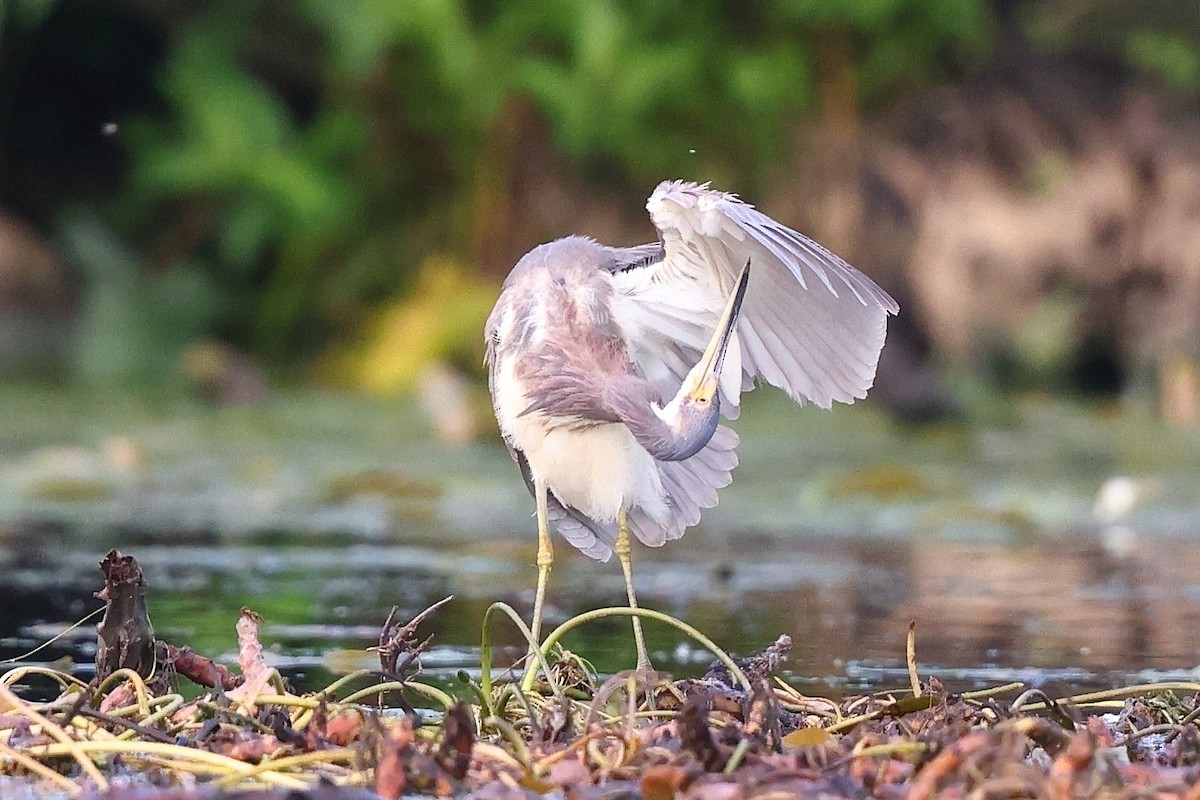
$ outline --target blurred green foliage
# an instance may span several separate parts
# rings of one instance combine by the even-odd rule
[[[413,287],[420,264],[437,257],[479,269],[478,232],[499,212],[487,199],[503,195],[516,153],[503,134],[534,117],[581,176],[603,191],[641,195],[666,177],[710,178],[747,194],[766,191],[791,153],[797,122],[825,113],[853,113],[901,101],[914,90],[958,74],[989,55],[997,34],[997,0],[764,0],[744,4],[716,0],[532,0],[520,4],[492,0],[210,0],[197,5],[179,0],[9,0],[4,9],[0,89],[14,115],[31,120],[38,93],[48,57],[61,72],[94,70],[115,89],[80,130],[94,139],[105,122],[117,122],[115,179],[93,181],[84,192],[52,194],[40,210],[82,264],[89,290],[83,332],[85,374],[155,379],[189,341],[215,335],[279,364],[293,363],[352,333],[382,305]],[[1195,42],[1176,33],[1141,29],[1126,34],[1128,60],[1192,89],[1200,78]],[[16,164],[38,129],[16,125],[0,137],[4,163]],[[131,363],[103,365],[118,350]],[[69,178],[97,170],[82,162]]]
[[[816,49],[823,31],[846,31],[853,39],[845,59],[862,67],[861,92],[870,98],[936,69],[943,47],[983,43],[982,0],[868,1],[840,4],[793,0],[744,9],[717,2],[615,2],[611,0],[548,0],[519,4],[431,0],[357,0],[343,3],[309,0],[262,17],[262,5],[235,1],[216,3],[175,32],[157,78],[168,113],[142,119],[127,138],[133,171],[129,197],[155,215],[166,204],[204,202],[209,264],[253,320],[239,335],[273,356],[305,349],[354,324],[367,301],[402,290],[415,265],[432,249],[470,259],[474,185],[497,173],[483,162],[508,158],[492,136],[513,97],[525,98],[545,118],[554,142],[592,175],[649,186],[663,177],[724,169],[759,176],[781,157],[787,126],[813,108],[820,92]],[[245,66],[264,46],[268,21],[314,43],[298,77],[314,97],[310,118],[300,120],[284,92]]]
[[[1027,2],[1022,5],[1025,29],[1040,47],[1051,51],[1082,54],[1112,60],[1158,79],[1183,98],[1194,100],[1200,92],[1200,4],[1187,0],[1082,0],[1069,3],[1045,3]]]
[[[1176,88],[1193,93],[1200,91],[1200,44],[1194,35],[1190,36],[1180,33],[1169,33],[1148,29],[1133,31],[1126,43],[1126,55],[1132,65],[1159,76]]]
[[[94,289],[83,334],[92,376],[160,376],[162,359],[144,359],[119,343],[159,342],[167,355],[190,337],[217,335],[279,362],[313,352],[356,327],[380,301],[402,294],[429,255],[472,263],[478,217],[492,212],[478,197],[502,191],[512,153],[497,145],[497,134],[522,114],[540,117],[554,146],[575,162],[580,174],[611,189],[635,184],[642,193],[663,177],[738,175],[737,189],[751,191],[785,155],[791,125],[820,109],[828,92],[849,93],[852,107],[943,75],[947,64],[980,52],[987,42],[985,0],[780,0],[751,4],[679,0],[539,0],[517,4],[483,0],[304,0],[295,3],[213,0],[199,6],[131,0],[99,7],[79,0],[13,0],[5,22],[38,46],[39,28],[68,40],[90,34],[69,24],[73,14],[127,16],[148,27],[161,44],[160,56],[133,66],[148,71],[153,92],[119,121],[120,180],[105,197],[92,196],[92,213],[57,217],[70,242],[95,237],[93,227],[103,221],[115,232],[106,246],[73,247]],[[128,47],[117,24],[98,27],[109,48]],[[846,67],[855,79],[823,85],[829,71]],[[133,363],[103,365],[104,354],[118,351]],[[123,279],[107,280],[117,272],[112,259],[128,261]],[[158,314],[138,311],[150,297]]]

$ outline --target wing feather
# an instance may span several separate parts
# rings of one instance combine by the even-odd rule
[[[835,382],[848,383],[870,381],[874,370],[871,364],[864,372],[860,352],[853,342],[846,343],[846,359],[820,362],[805,343],[818,343],[831,350],[841,344],[831,336],[832,321],[805,316],[800,316],[790,320],[783,318],[784,311],[776,301],[762,304],[762,317],[782,347],[777,352],[785,374],[807,374],[812,380],[815,387]],[[770,296],[776,297],[787,291],[786,276],[771,274],[766,279],[770,284]],[[816,403],[818,398],[811,397]]]
[[[710,190],[707,185],[674,181],[660,184],[646,204],[661,241],[632,248],[609,248],[615,294],[612,308],[639,372],[665,397],[671,397],[707,345],[742,265],[749,259],[754,267],[720,383],[722,414],[731,419],[738,417],[740,394],[761,379],[785,390],[793,399],[823,407],[864,397],[873,382],[889,315],[899,311],[895,301],[868,277],[814,241],[768,217],[732,195]],[[629,508],[630,530],[647,546],[660,546],[700,521],[702,510],[717,505],[717,491],[730,483],[737,463],[737,434],[721,425],[705,448],[687,460],[657,463],[667,509]],[[595,520],[561,502],[551,490],[548,499],[550,522],[567,541],[594,559],[608,560],[615,542],[615,522]],[[507,311],[500,303],[488,322],[486,360],[494,394],[498,335]],[[506,443],[532,492],[532,481],[525,455],[506,438]]]
[[[626,337],[639,344],[633,358],[664,395],[671,396],[706,344],[742,263],[749,259],[754,267],[737,328],[742,374],[722,376],[722,411],[731,419],[737,416],[740,391],[751,388],[756,377],[783,389],[797,402],[810,401],[825,408],[864,397],[872,384],[886,332],[886,317],[899,311],[895,301],[864,274],[816,242],[766,216],[734,196],[709,189],[706,185],[674,181],[661,183],[646,204],[662,243],[615,251],[630,254],[616,260],[630,266],[613,274],[620,294],[616,312],[623,325],[634,328]]]
[[[616,526],[612,523],[601,523],[563,504],[551,493],[547,500],[549,519],[551,526],[572,545],[588,556],[602,562],[608,561],[612,554],[616,536]]]
[[[629,511],[630,530],[644,545],[657,547],[682,536],[687,528],[700,522],[702,510],[717,505],[717,490],[726,486],[732,481],[732,471],[738,464],[736,452],[739,438],[733,430],[720,425],[707,446],[689,459],[672,462],[658,462],[658,468],[668,503],[669,515],[666,520],[654,519],[638,506]]]
[[[736,450],[739,440],[735,431],[720,425],[712,439],[699,453],[683,461],[657,463],[668,507],[666,518],[653,517],[639,506],[629,510],[630,531],[645,545],[656,547],[681,537],[687,529],[700,521],[702,510],[716,506],[718,502],[717,490],[731,484],[733,470],[738,464]],[[561,502],[551,491],[548,496],[549,519],[554,529],[572,545],[596,560],[606,561],[611,557],[616,536],[616,524],[612,521],[598,521]],[[528,486],[533,491],[532,479],[522,453],[515,451],[515,457]]]

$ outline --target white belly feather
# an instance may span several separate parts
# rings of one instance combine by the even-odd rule
[[[626,508],[640,507],[654,519],[664,519],[668,512],[660,475],[654,459],[634,438],[622,423],[610,423],[573,429],[559,425],[542,413],[521,414],[528,405],[523,385],[513,373],[511,361],[503,360],[498,366],[495,382],[496,413],[501,429],[516,448],[524,453],[534,477],[543,481],[560,501],[599,521],[613,522],[623,504]]]

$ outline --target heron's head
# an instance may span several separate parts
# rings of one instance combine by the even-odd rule
[[[749,278],[749,262],[747,262],[721,316],[711,341],[696,365],[689,372],[675,397],[663,407],[654,406],[654,411],[670,428],[675,437],[672,442],[671,457],[663,460],[680,460],[695,454],[707,444],[716,430],[719,419],[720,401],[719,386],[726,352],[735,328]]]
[[[700,451],[714,435],[719,422],[719,395],[714,392],[709,398],[701,398],[682,393],[663,407],[652,406],[654,413],[665,423],[671,434],[658,451],[652,453],[657,459],[670,461],[686,459]]]

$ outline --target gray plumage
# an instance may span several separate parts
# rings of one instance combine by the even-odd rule
[[[572,236],[535,248],[513,268],[486,326],[488,381],[504,438],[532,492],[536,477],[545,482],[550,523],[567,541],[591,557],[607,560],[615,541],[617,508],[627,508],[632,534],[653,547],[679,537],[717,502],[717,490],[729,484],[736,461],[737,434],[716,424],[718,410],[732,420],[739,412],[740,393],[760,378],[785,390],[795,400],[825,407],[863,397],[872,380],[894,301],[870,279],[822,247],[731,196],[693,183],[670,182],[659,185],[647,205],[661,241],[632,248],[610,248],[584,237]],[[698,360],[718,342],[713,332],[722,318],[734,324],[716,368],[720,388],[709,404],[693,391]],[[741,279],[739,294],[739,272],[747,261],[754,266]]]

